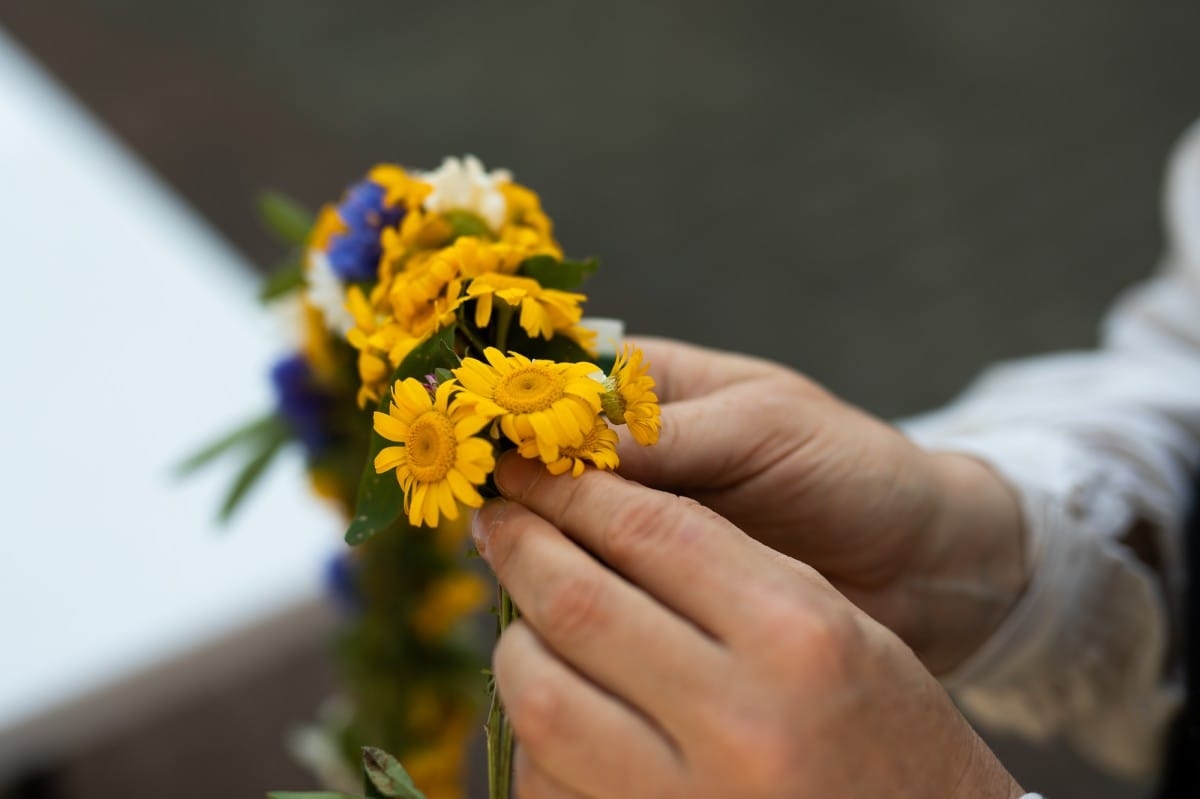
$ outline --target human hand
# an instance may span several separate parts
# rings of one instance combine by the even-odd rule
[[[592,469],[578,479],[549,476],[539,464],[509,455],[499,465],[495,480],[506,498],[486,504],[474,522],[476,544],[524,614],[501,636],[494,662],[497,684],[520,744],[515,778],[521,799],[584,797],[603,799],[737,797],[944,799],[1012,799],[1022,792],[953,707],[941,688],[900,640],[849,602],[808,566],[777,554],[699,504]]]
[[[814,566],[850,599],[901,636],[934,673],[947,672],[977,648],[1004,617],[1027,583],[1020,513],[1011,490],[988,467],[966,456],[925,452],[892,427],[847,404],[793,370],[762,360],[658,339],[639,339],[662,398],[663,428],[660,444],[647,450],[622,441],[620,474],[642,483],[692,497],[777,551]]]

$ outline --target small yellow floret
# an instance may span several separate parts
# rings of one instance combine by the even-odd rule
[[[605,391],[602,398],[604,412],[613,423],[626,425],[637,442],[645,447],[658,441],[661,428],[661,415],[657,396],[654,392],[655,380],[648,375],[648,364],[642,364],[643,354],[640,349],[627,345],[617,357],[610,375],[605,381]]]

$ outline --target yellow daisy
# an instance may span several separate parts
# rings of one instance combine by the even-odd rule
[[[648,364],[643,364],[643,353],[628,344],[617,357],[610,375],[604,382],[605,391],[602,398],[604,412],[613,423],[627,425],[635,440],[644,447],[657,443],[661,429],[661,415],[657,397],[653,390],[656,381],[648,375]]]
[[[490,322],[493,306],[493,297],[498,297],[507,304],[520,309],[519,323],[530,338],[542,337],[548,341],[557,331],[565,331],[577,325],[582,317],[582,304],[587,298],[583,294],[543,288],[537,281],[531,278],[493,273],[480,276],[471,282],[467,290],[468,297],[476,299],[475,324],[482,329]]]
[[[495,464],[492,443],[475,435],[488,423],[489,418],[473,413],[468,404],[450,400],[457,387],[452,380],[441,383],[433,397],[419,380],[410,378],[394,383],[389,413],[374,413],[374,429],[381,437],[402,445],[382,449],[375,458],[374,469],[381,474],[393,469],[405,496],[405,508],[410,525],[436,527],[441,516],[452,520],[458,517],[458,503],[477,508],[484,502],[475,486],[483,484]]]
[[[547,254],[559,259],[563,256],[561,248],[554,238],[552,222],[543,210],[538,195],[529,188],[512,182],[499,185],[499,190],[504,196],[507,210],[505,223],[501,228],[499,236],[501,241],[512,245],[530,254]]]
[[[426,212],[418,208],[411,208],[401,222],[399,228],[386,228],[381,235],[382,263],[393,266],[407,267],[414,254],[422,251],[436,249],[447,244],[453,234],[453,229],[447,221],[439,215]]]
[[[449,246],[437,253],[435,258],[451,262],[463,278],[470,278],[493,273],[514,274],[529,254],[510,245],[488,241],[475,236],[460,236]]]
[[[351,286],[346,295],[345,308],[353,318],[354,324],[346,334],[347,342],[359,352],[358,365],[361,385],[358,395],[358,405],[363,408],[368,403],[378,402],[392,374],[403,360],[421,340],[409,334],[392,318],[375,307],[384,291],[378,286],[372,290],[372,300],[368,300],[361,287]]]
[[[386,163],[374,166],[368,174],[367,178],[385,190],[384,202],[389,206],[403,205],[409,209],[419,207],[433,189],[428,183],[412,176],[400,166]]]
[[[461,304],[462,282],[457,265],[448,259],[436,257],[430,259],[419,269],[404,272],[396,276],[388,289],[388,295],[395,318],[405,332],[418,338],[423,338],[454,321],[456,308]]]
[[[468,357],[454,373],[462,387],[460,401],[471,404],[479,417],[498,420],[502,433],[518,446],[531,442],[539,457],[547,463],[559,460],[561,447],[582,447],[587,433],[593,429],[599,410],[603,385],[590,376],[599,370],[590,363],[558,363],[547,360],[532,360],[517,353],[506,356],[496,348],[490,347],[483,352],[488,363]]]
[[[326,326],[324,316],[320,309],[306,300],[302,305],[303,327],[301,348],[306,360],[310,363],[319,382],[326,386],[336,384],[338,377],[338,359],[334,347],[335,341]]]
[[[573,477],[579,477],[584,471],[588,462],[603,470],[615,470],[620,463],[616,449],[618,438],[616,434],[603,419],[597,418],[591,431],[586,434],[583,443],[578,446],[568,446],[560,447],[559,459],[546,463],[547,469],[551,474],[558,475],[570,471]],[[532,459],[538,457],[536,446],[531,442],[526,442],[519,450],[522,456]]]

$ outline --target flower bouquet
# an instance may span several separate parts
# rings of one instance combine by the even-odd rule
[[[192,469],[233,448],[245,450],[246,462],[221,513],[230,514],[283,445],[295,441],[303,447],[313,488],[344,511],[353,554],[336,560],[330,578],[356,614],[341,643],[349,703],[305,750],[331,783],[346,783],[347,765],[362,756],[367,796],[444,798],[461,796],[464,753],[484,697],[478,686],[482,658],[467,622],[489,592],[468,554],[465,508],[477,508],[495,492],[489,480],[498,457],[508,450],[543,463],[554,474],[618,466],[616,425],[625,425],[639,445],[654,444],[661,425],[654,385],[636,348],[616,349],[620,326],[584,321],[581,285],[598,263],[565,258],[536,193],[471,158],[449,158],[434,172],[411,172],[394,165],[378,165],[314,217],[280,195],[265,196],[261,209],[270,228],[295,248],[290,262],[269,278],[263,299],[293,311],[299,351],[280,360],[272,370],[275,410],[196,455],[186,466]],[[513,739],[489,676],[490,705],[486,722],[491,797],[508,796]],[[501,587],[495,609],[501,631],[519,613]]]

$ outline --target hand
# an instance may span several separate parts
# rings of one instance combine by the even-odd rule
[[[473,525],[477,546],[524,614],[502,635],[495,654],[495,677],[520,746],[515,779],[521,799],[583,797],[602,799],[737,797],[944,799],[1012,799],[1022,791],[957,712],[937,683],[901,641],[850,603],[811,568],[769,550],[702,505],[595,470],[578,479],[549,476],[539,464],[509,455],[499,465],[495,480],[506,498],[484,505]]]
[[[639,482],[692,497],[727,518],[750,535],[778,551],[815,567],[852,601],[899,634],[935,674],[948,671],[979,646],[1003,618],[1027,583],[1021,516],[1013,493],[993,471],[968,456],[926,453],[892,427],[848,405],[794,371],[766,361],[662,340],[640,339],[664,405],[662,439],[656,447],[640,448],[623,438],[620,473]]]

